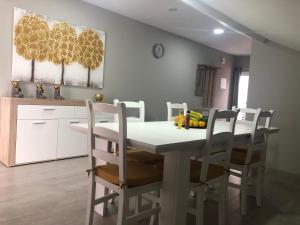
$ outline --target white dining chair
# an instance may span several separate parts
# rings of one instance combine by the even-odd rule
[[[131,151],[128,151],[128,157],[133,160],[141,162],[147,164],[155,164],[163,161],[163,156],[158,154],[153,154],[145,151],[141,149],[131,149]],[[145,120],[145,105],[144,101],[135,102],[133,101],[121,101],[125,104],[126,108],[130,108],[132,109],[134,108],[139,110],[139,117],[127,117],[127,122],[144,122]],[[114,99],[114,105],[116,105],[121,102],[118,99]],[[115,120],[117,123],[118,118],[115,114]]]
[[[212,199],[218,203],[218,225],[225,225],[226,205],[226,196],[229,172],[229,165],[233,143],[234,131],[238,112],[229,110],[225,111],[220,111],[216,109],[211,109],[210,111],[206,134],[206,143],[204,147],[204,152],[199,150],[199,155],[195,155],[202,158],[200,161],[196,160],[191,160],[190,183],[190,191],[194,193],[196,198],[196,207],[189,207],[188,212],[196,216],[196,225],[202,225],[204,222],[204,206],[206,199]],[[215,125],[218,122],[223,123],[223,129],[216,132]]]
[[[183,110],[183,114],[185,115],[187,114],[188,108],[187,103],[175,103],[167,102],[167,110],[168,114],[167,116],[167,120],[170,121],[174,120],[173,111],[174,110]]]
[[[272,116],[273,116],[274,112],[273,110],[263,111],[260,108],[256,109],[252,109],[248,108],[246,109],[240,109],[240,112],[248,114],[252,114],[253,120],[251,121],[246,121],[247,124],[252,123],[252,129],[250,141],[248,145],[244,146],[234,147],[232,153],[230,165],[230,175],[240,178],[241,180],[240,184],[233,183],[229,182],[229,186],[239,189],[241,192],[241,215],[247,215],[247,203],[248,189],[250,184],[255,186],[255,190],[256,200],[257,206],[261,207],[262,205],[263,186],[264,178],[264,172],[269,132],[270,125]]]
[[[253,117],[259,108],[237,108],[235,105],[234,107],[233,105],[232,110],[239,109],[239,113],[237,119],[237,120],[244,121],[248,121],[252,123],[254,118]]]
[[[134,161],[144,163],[144,164],[155,165],[159,163],[162,163],[164,159],[163,155],[157,154],[153,154],[143,150],[144,149],[138,149],[129,147],[128,152],[127,150],[127,155],[129,159]],[[137,117],[127,117],[127,122],[145,122],[145,105],[144,101],[137,101],[139,102],[131,101],[122,101],[125,105],[127,109],[135,109],[139,110],[139,116]],[[138,196],[136,199],[136,209],[137,213],[140,210],[141,206],[142,196]],[[114,99],[113,102],[115,106],[119,103],[120,103],[119,99]],[[114,121],[117,122],[118,118],[116,114],[114,117]],[[116,149],[116,145],[117,144],[113,143],[113,149]],[[114,202],[114,198],[113,197],[112,202],[113,203]]]
[[[136,102],[132,101],[122,101],[120,102],[124,103],[127,109],[138,109],[139,111],[139,117],[127,117],[127,121],[130,122],[144,122],[145,120],[145,106],[144,101],[140,101]],[[118,105],[116,104],[120,103],[119,99],[114,99],[113,101],[114,105]],[[118,118],[116,114],[114,117],[114,118],[116,122]]]
[[[88,158],[89,162],[89,190],[86,222],[85,225],[92,225],[95,206],[99,204],[104,203],[115,197],[119,196],[118,207],[117,225],[129,225],[134,224],[143,219],[151,217],[152,219],[160,213],[160,206],[154,203],[152,208],[141,212],[136,210],[133,215],[129,215],[129,198],[153,191],[159,192],[161,187],[162,175],[161,171],[150,166],[140,163],[127,160],[127,123],[124,103],[118,103],[116,106],[104,103],[92,103],[89,99],[86,102],[88,113],[88,144],[89,154]],[[118,115],[118,132],[104,127],[95,127],[94,113],[109,113]],[[95,195],[96,183],[106,187],[106,195],[96,199]],[[107,146],[103,149],[96,149],[95,142],[96,137],[101,140],[107,142]],[[112,143],[117,143],[119,150],[118,154],[112,153]],[[107,161],[106,165],[96,165],[97,160]],[[113,191],[111,194],[108,189]]]

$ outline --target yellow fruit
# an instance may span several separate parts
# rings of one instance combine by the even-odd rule
[[[200,112],[192,111],[190,113],[191,117],[193,117],[198,120],[200,120],[203,116]]]
[[[185,120],[186,119],[184,115],[182,115],[182,114],[177,117],[181,120]]]
[[[206,122],[204,121],[199,121],[198,123],[199,127],[205,127],[206,126]]]
[[[185,120],[185,116],[183,115],[179,115],[174,117],[174,122],[177,123],[179,122],[177,121],[181,121]]]
[[[175,116],[174,119],[175,123],[178,123],[179,119],[179,116]]]

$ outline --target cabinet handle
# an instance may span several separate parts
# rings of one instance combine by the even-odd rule
[[[51,107],[47,107],[43,108],[43,110],[55,110],[55,108]]]
[[[104,120],[99,120],[98,123],[108,123],[110,121]]]
[[[72,124],[76,124],[81,122],[79,121],[70,121],[69,123]]]
[[[35,121],[33,122],[31,123],[33,124],[37,124],[35,125],[42,124],[46,124],[46,122],[44,121]]]

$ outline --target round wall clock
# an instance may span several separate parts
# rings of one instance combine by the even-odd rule
[[[153,47],[153,54],[155,58],[161,58],[164,54],[164,47],[163,45],[159,43],[160,44],[155,44]]]

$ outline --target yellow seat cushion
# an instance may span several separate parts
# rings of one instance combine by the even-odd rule
[[[148,184],[162,181],[162,171],[152,167],[153,166],[143,164],[138,162],[128,161],[127,162],[127,185],[130,187],[140,186]],[[108,164],[107,165],[103,165],[96,167],[95,174],[99,177],[107,181],[116,185],[119,185],[119,165]]]
[[[163,163],[164,159],[163,155],[157,154],[153,154],[148,152],[141,149],[134,148],[128,147],[127,150],[127,160],[139,162],[147,164],[152,164]],[[119,155],[119,151],[117,150],[115,154],[118,155]]]
[[[127,152],[128,159],[134,160],[134,161],[143,163],[148,164],[155,164],[163,162],[164,158],[162,155],[158,154],[153,154],[146,151],[137,149],[138,150],[132,150]]]
[[[190,177],[190,181],[193,182],[200,182],[200,177],[202,165],[202,162],[200,162],[196,160],[191,160]],[[223,175],[225,170],[222,166],[218,165],[210,164],[208,170],[207,179],[204,181],[208,181],[214,179]]]
[[[234,148],[232,149],[231,158],[231,163],[239,165],[245,165],[246,158],[247,154],[247,149],[243,148]],[[250,164],[252,164],[260,161],[260,156],[257,152],[256,154],[253,154],[251,160],[250,159]]]

